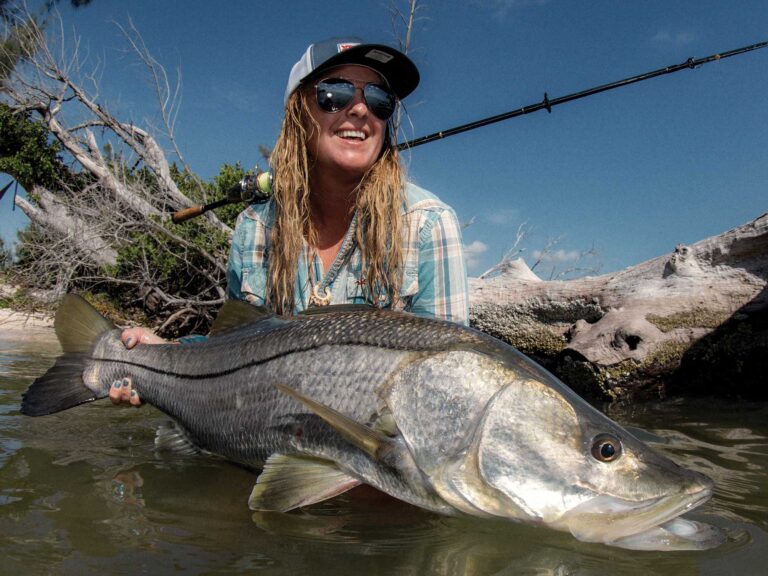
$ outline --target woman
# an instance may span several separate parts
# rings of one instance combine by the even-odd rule
[[[459,224],[453,210],[428,192],[406,181],[397,151],[391,119],[398,101],[412,92],[420,82],[417,68],[405,55],[389,47],[363,43],[354,38],[329,40],[311,45],[291,71],[285,95],[285,119],[271,158],[274,196],[269,202],[249,206],[238,218],[228,264],[228,297],[267,306],[279,314],[290,315],[313,306],[348,303],[364,303],[467,324],[468,318],[468,291]],[[124,330],[122,339],[126,346],[164,341],[142,327]],[[113,402],[141,403],[129,383],[120,380],[109,393]]]

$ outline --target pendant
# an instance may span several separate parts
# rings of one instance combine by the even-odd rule
[[[323,297],[319,293],[319,285],[312,286],[312,292],[309,298],[309,306],[327,306],[331,304],[332,294],[327,286],[323,288],[324,292]]]

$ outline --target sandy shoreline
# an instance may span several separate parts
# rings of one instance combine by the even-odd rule
[[[48,315],[34,314],[19,312],[8,309],[0,309],[0,339],[13,339],[15,340],[37,338],[45,336],[55,338],[53,327],[53,317]]]
[[[54,338],[53,323],[53,315],[41,314],[33,314],[17,311],[7,308],[0,308],[0,339],[9,340],[15,340],[35,338],[44,335],[49,335]],[[0,280],[0,297],[9,298],[17,291],[18,287]]]

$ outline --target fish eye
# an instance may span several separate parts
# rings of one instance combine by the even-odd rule
[[[620,457],[622,453],[622,446],[620,440],[615,436],[607,434],[600,434],[594,438],[592,442],[591,453],[594,458],[599,461],[605,463],[614,461]]]

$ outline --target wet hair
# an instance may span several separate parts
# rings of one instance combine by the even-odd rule
[[[310,174],[312,160],[307,144],[319,126],[311,115],[305,92],[297,89],[289,98],[280,133],[270,159],[273,181],[276,214],[270,244],[267,296],[267,305],[279,314],[291,314],[295,308],[295,287],[298,264],[304,240],[311,246],[317,246],[317,232],[311,219]],[[362,178],[355,192],[357,217],[356,241],[362,253],[363,290],[368,301],[376,306],[396,303],[401,283],[403,257],[402,239],[404,224],[403,207],[405,203],[404,185],[405,177],[395,145],[392,125],[388,121],[382,150],[377,160]]]

